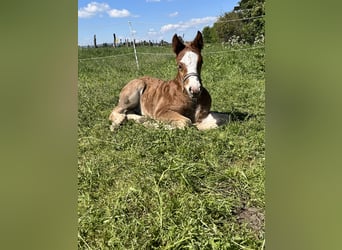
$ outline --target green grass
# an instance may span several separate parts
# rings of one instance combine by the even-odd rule
[[[137,47],[141,71],[137,71],[132,48],[119,48],[79,49],[79,59],[102,57],[95,60],[79,60],[78,94],[79,98],[78,129],[79,146],[78,153],[78,208],[79,222],[78,245],[79,249],[260,249],[264,246],[265,180],[265,115],[264,110],[265,100],[264,49],[234,51],[217,45],[205,46],[203,51],[204,63],[202,71],[203,84],[210,91],[213,101],[212,110],[223,112],[238,112],[250,115],[244,120],[234,121],[217,129],[206,131],[199,131],[192,127],[183,130],[151,129],[130,121],[113,133],[109,129],[108,117],[112,109],[117,102],[120,90],[130,80],[145,74],[167,80],[173,78],[176,73],[175,60],[170,47]]]

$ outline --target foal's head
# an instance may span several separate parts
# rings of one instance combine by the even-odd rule
[[[176,59],[178,66],[178,74],[177,76],[183,87],[191,98],[197,98],[201,92],[201,77],[200,77],[202,62],[203,64],[201,53],[203,46],[203,40],[201,32],[198,31],[197,35],[191,43],[185,44],[178,38],[177,33],[173,37],[172,44],[173,50],[176,54]]]

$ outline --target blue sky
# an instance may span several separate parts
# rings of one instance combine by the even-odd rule
[[[78,45],[93,45],[93,35],[96,34],[97,44],[113,42],[113,33],[115,33],[117,40],[121,39],[132,38],[130,28],[128,21],[132,23],[132,32],[136,40],[164,40],[170,42],[175,33],[184,37],[185,40],[191,40],[195,37],[197,30],[202,31],[203,27],[208,26],[212,26],[219,16],[226,12],[232,11],[234,6],[238,5],[239,0],[120,0],[108,0],[100,1],[78,0]]]

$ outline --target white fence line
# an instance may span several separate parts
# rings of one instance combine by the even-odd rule
[[[243,51],[259,49],[265,48],[265,46],[256,46],[248,48],[235,49],[225,50],[208,52],[204,52],[203,55],[218,54],[225,53],[229,53]],[[78,59],[78,61],[95,60],[100,60],[105,59],[118,57],[123,56],[127,56],[129,55],[134,56],[134,53],[124,53],[126,54],[121,54],[109,56],[97,57],[86,58]],[[157,53],[141,52],[137,52],[138,55],[144,55],[163,56],[172,56],[175,54],[171,53]]]
[[[233,19],[221,21],[215,21],[218,23],[227,23],[237,21],[249,20],[261,18],[265,17],[265,15],[261,15],[259,16],[249,17],[247,18]]]
[[[84,58],[78,59],[78,61],[93,60],[100,60],[108,58],[113,58],[117,57],[131,55],[135,55],[131,53],[124,53],[126,54],[121,54],[109,56],[97,57]]]
[[[212,54],[228,53],[233,52],[245,51],[250,50],[265,48],[265,46],[253,46],[255,47],[246,48],[236,49],[232,49],[228,51],[222,50],[223,51],[208,52],[204,52],[203,55]]]

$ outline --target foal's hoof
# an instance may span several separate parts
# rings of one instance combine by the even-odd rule
[[[126,119],[122,120],[120,122],[114,121],[113,121],[110,126],[110,128],[109,126],[111,132],[113,132],[123,124],[126,120]]]
[[[109,128],[110,128],[110,131],[112,132],[116,131],[114,130],[119,127],[119,125],[112,123]]]
[[[110,116],[109,115],[109,120],[113,123],[110,125],[110,129],[112,132],[123,123],[124,123],[126,119],[126,115],[125,114],[115,113],[117,112],[112,112]]]

